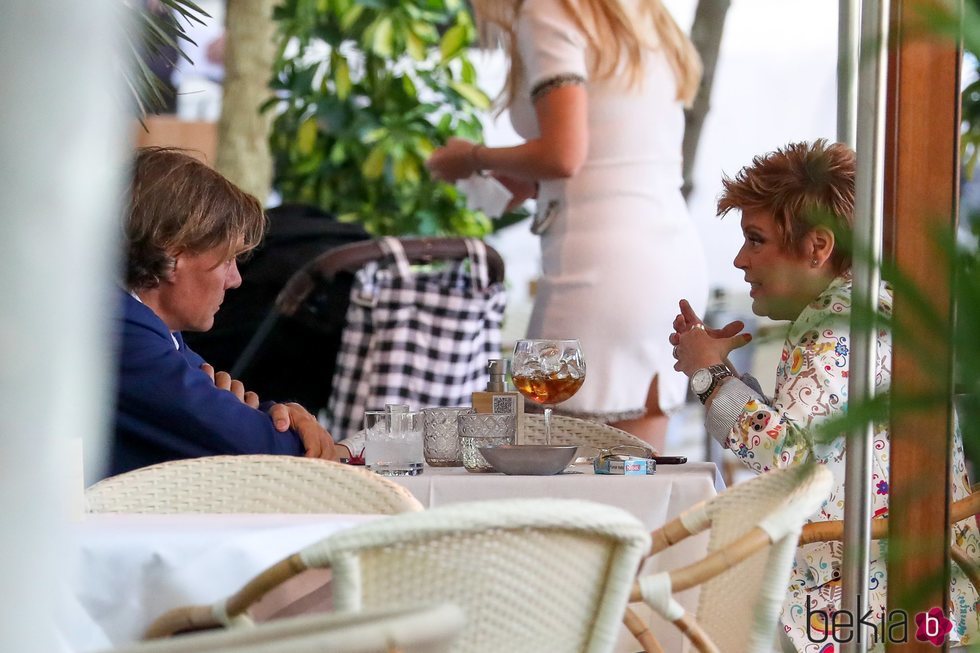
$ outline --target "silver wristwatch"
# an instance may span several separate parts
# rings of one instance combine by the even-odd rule
[[[722,364],[718,364],[696,370],[690,378],[690,387],[693,393],[697,395],[702,404],[704,404],[713,391],[722,380],[728,377],[733,376],[728,367]]]

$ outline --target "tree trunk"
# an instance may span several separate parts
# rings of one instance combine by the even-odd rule
[[[692,174],[704,120],[710,108],[710,98],[725,20],[730,4],[730,0],[699,0],[691,31],[691,38],[702,59],[703,67],[703,75],[693,106],[685,112],[685,133],[683,143],[683,194],[687,199],[693,187]]]
[[[218,152],[215,167],[236,184],[257,197],[264,203],[269,193],[272,175],[272,161],[268,141],[272,117],[270,113],[259,114],[258,108],[271,94],[268,84],[275,55],[275,25],[272,19],[272,9],[276,0],[229,0],[226,13],[225,75],[222,112],[218,128]]]

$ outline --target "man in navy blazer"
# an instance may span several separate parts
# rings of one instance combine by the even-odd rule
[[[337,459],[338,449],[316,419],[298,404],[259,403],[259,398],[225,373],[217,373],[182,341],[181,330],[205,331],[210,329],[226,292],[242,283],[235,260],[258,245],[265,230],[265,217],[258,201],[210,168],[180,151],[146,147],[138,152],[134,168],[130,204],[125,226],[126,266],[125,288],[120,289],[118,322],[120,341],[118,391],[115,418],[115,431],[109,473],[116,474],[163,461],[220,454],[287,454]]]

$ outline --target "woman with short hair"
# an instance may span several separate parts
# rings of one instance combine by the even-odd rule
[[[749,283],[754,314],[791,322],[777,369],[775,393],[767,398],[753,377],[739,375],[727,365],[727,353],[751,339],[738,322],[718,330],[704,328],[697,314],[683,301],[669,340],[675,346],[676,368],[690,377],[691,388],[706,406],[706,430],[756,473],[811,462],[825,465],[834,473],[835,487],[814,521],[844,519],[845,433],[828,440],[815,440],[813,427],[847,410],[852,282],[850,254],[837,239],[853,230],[856,154],[845,145],[818,140],[812,143],[795,143],[756,158],[733,178],[726,178],[718,206],[719,215],[740,210],[744,242],[733,262]],[[782,617],[785,631],[797,651],[819,652],[831,638],[829,616],[840,609],[840,564],[842,545],[838,542],[809,544],[798,549],[790,589]],[[951,583],[953,636],[967,644],[978,632],[975,588],[959,573]],[[872,449],[873,517],[886,517],[888,512],[889,446],[887,425],[876,424]],[[873,623],[881,624],[886,605],[885,560],[878,543],[872,545],[869,604]],[[884,393],[890,386],[892,339],[887,329],[877,330],[876,390]],[[956,433],[952,462],[952,492],[954,501],[970,494],[961,439]],[[980,535],[973,519],[958,523],[954,535],[973,556],[980,554]],[[892,289],[883,281],[879,290],[879,313],[889,317],[892,309]]]

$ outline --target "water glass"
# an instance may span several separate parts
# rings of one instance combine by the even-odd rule
[[[457,417],[462,414],[473,414],[473,409],[469,407],[434,407],[422,409],[424,427],[423,442],[424,459],[429,465],[439,467],[457,467],[463,464]]]
[[[491,472],[495,469],[482,455],[479,448],[514,444],[516,437],[516,414],[497,414],[475,413],[458,415],[458,424],[462,451],[463,465],[469,472]]]
[[[364,448],[365,464],[368,469],[385,476],[415,476],[423,471],[423,427],[420,413],[414,412],[366,411],[364,415],[365,441]]]

